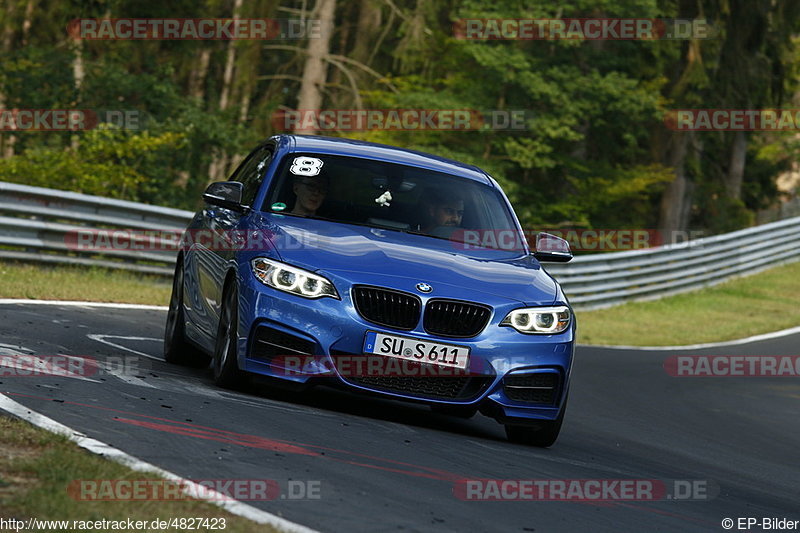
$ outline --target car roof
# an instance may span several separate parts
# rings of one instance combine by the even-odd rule
[[[351,139],[309,135],[293,135],[283,134],[271,138],[278,143],[278,147],[290,152],[305,152],[366,158],[373,159],[427,169],[465,177],[494,186],[493,182],[483,170],[476,166],[422,152],[381,144]]]

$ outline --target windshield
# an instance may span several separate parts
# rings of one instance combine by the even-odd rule
[[[500,193],[491,186],[453,175],[414,167],[366,159],[320,154],[293,154],[288,155],[282,163],[264,206],[265,211],[408,232],[461,241],[468,230],[487,231],[516,231],[516,226],[506,202]]]

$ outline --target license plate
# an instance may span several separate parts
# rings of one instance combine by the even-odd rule
[[[412,338],[385,334],[369,330],[366,335],[364,346],[364,352],[424,363],[462,369],[466,369],[469,359],[469,348],[465,346],[452,345],[433,342]]]

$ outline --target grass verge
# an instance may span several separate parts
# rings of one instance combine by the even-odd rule
[[[664,346],[726,341],[798,326],[800,322],[800,262],[794,262],[747,277],[734,279],[725,283],[704,289],[649,302],[637,302],[606,309],[577,313],[579,342],[589,344],[646,346]]]
[[[171,288],[171,279],[163,277],[94,267],[54,266],[42,266],[4,261],[0,261],[0,275],[2,279],[0,286],[0,298],[9,298],[92,301],[162,305],[168,305]]]
[[[66,490],[74,480],[128,480],[159,479],[153,475],[138,472],[90,453],[63,437],[37,428],[23,421],[0,414],[0,518],[23,520],[28,519],[82,521],[114,520],[119,521],[130,519],[151,522],[155,519],[169,520],[175,518],[225,518],[225,532],[248,533],[278,531],[268,526],[260,525],[231,514],[212,504],[196,500],[164,501],[93,501],[76,499]],[[76,531],[80,528],[69,527],[64,531]],[[163,531],[179,531],[179,529],[163,529]],[[141,531],[155,531],[147,527]]]

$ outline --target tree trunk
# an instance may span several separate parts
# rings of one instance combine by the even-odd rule
[[[320,38],[310,38],[308,42],[307,53],[298,100],[298,109],[305,110],[320,110],[322,103],[322,95],[321,88],[325,85],[327,77],[327,67],[326,58],[329,54],[335,13],[336,0],[318,0],[315,9],[316,18],[320,19]],[[313,135],[317,133],[317,128],[311,127],[304,129],[298,126],[294,132]]]
[[[22,26],[22,37],[21,44],[25,47],[28,43],[28,39],[32,22],[35,0],[28,0],[26,4]]]
[[[357,23],[355,37],[355,43],[351,55],[352,59],[368,65],[371,53],[375,45],[375,40],[379,33],[382,27],[382,17],[381,4],[376,0],[361,0],[359,7],[359,17]]]
[[[344,9],[340,10],[341,20],[347,21],[337,27],[339,33],[337,46],[331,44],[329,52],[336,52],[337,50],[342,54],[347,54],[350,35],[352,24],[349,22],[355,20],[356,16],[355,14],[356,10],[355,4],[345,4]],[[334,108],[347,108],[353,105],[353,95],[349,95],[343,91],[337,91],[330,95],[330,101],[327,103]],[[330,74],[329,79],[326,80],[327,84],[333,87],[337,87],[343,83],[343,71],[339,68],[334,68]]]
[[[3,22],[3,35],[2,44],[3,50],[7,52],[11,50],[14,34],[14,26],[13,22],[14,14],[14,8],[15,2],[10,0],[6,0],[6,10]]]
[[[734,135],[732,146],[730,163],[725,182],[726,193],[729,198],[734,199],[740,199],[746,161],[747,141],[746,133],[742,131],[736,131]]]
[[[15,151],[14,147],[16,143],[16,136],[12,134],[5,136],[0,133],[0,152],[3,158],[9,158],[15,156]],[[5,96],[0,90],[0,110],[5,109]]]
[[[83,81],[85,77],[85,68],[83,58],[83,40],[77,39],[74,45],[74,55],[72,65],[73,76],[76,96],[76,101],[80,103],[81,99],[80,94]],[[73,133],[71,136],[71,147],[73,150],[77,150],[80,143],[78,134]]]
[[[211,50],[208,48],[203,48],[200,53],[197,60],[196,67],[190,72],[189,81],[189,94],[191,98],[196,99],[202,102],[205,97],[205,85],[208,72]]]
[[[226,60],[223,77],[223,83],[220,98],[219,106],[220,110],[225,110],[228,106],[233,78],[236,52],[236,40],[229,40],[227,46],[227,51]],[[242,6],[242,0],[235,0],[233,10],[233,19],[239,18],[239,14]]]
[[[243,86],[242,90],[242,94],[240,102],[239,122],[243,124],[247,121],[252,96],[251,95],[252,91],[251,84],[249,83]]]
[[[223,81],[219,103],[219,109],[223,111],[228,108],[233,80],[234,67],[236,58],[236,40],[228,40],[226,59],[223,76]],[[224,150],[221,153],[215,154],[209,166],[208,178],[210,182],[225,179],[225,172],[227,165],[227,155]],[[242,0],[235,0],[233,10],[233,19],[239,18],[239,14],[242,6]]]
[[[667,164],[674,169],[675,178],[667,187],[663,193],[660,208],[660,218],[659,227],[664,244],[675,242],[678,236],[678,232],[686,231],[688,224],[688,216],[691,203],[691,184],[685,174],[685,162],[691,133],[680,132],[672,135],[671,141],[672,145],[668,157]]]
[[[6,11],[4,14],[2,28],[2,52],[4,57],[7,57],[11,50],[14,33],[13,28],[14,2],[7,0],[6,7]],[[14,156],[14,146],[16,142],[16,137],[11,133],[7,137],[0,134],[0,152],[5,159]],[[6,97],[0,88],[0,109],[5,109],[6,103]]]
[[[354,24],[348,23],[339,26],[340,30],[339,44],[338,48],[341,54],[350,56],[349,58],[362,64],[368,66],[375,48],[380,45],[380,34],[383,27],[381,4],[378,0],[361,0],[360,2],[346,5],[346,12],[339,12],[343,20],[356,22]],[[330,75],[330,85],[335,87],[347,83],[354,83],[356,88],[361,86],[368,74],[363,69],[353,69],[346,81],[341,68],[335,68]],[[359,105],[359,100],[353,93],[346,91],[337,91],[332,105],[337,108],[345,108]],[[349,41],[353,42],[352,46],[348,48]]]
[[[75,88],[78,93],[80,91],[85,75],[85,68],[82,55],[83,53],[83,40],[77,40],[75,46],[72,67]]]

